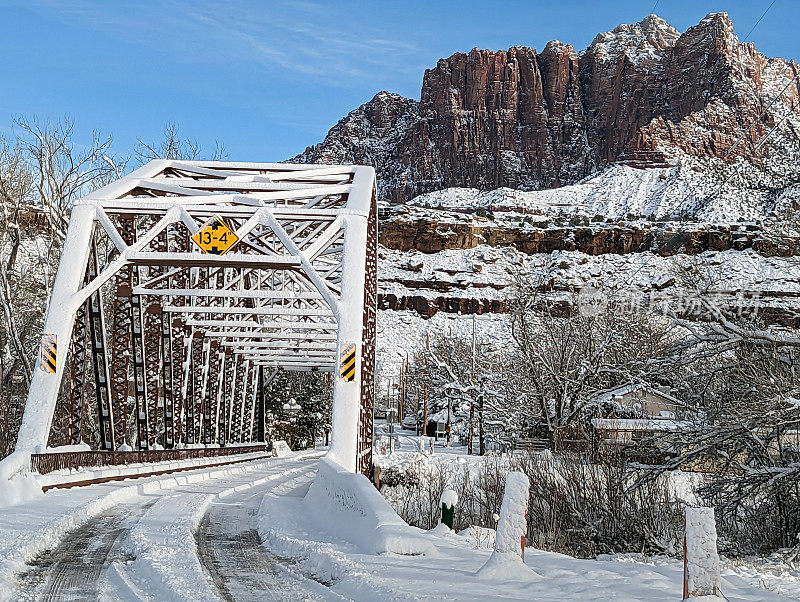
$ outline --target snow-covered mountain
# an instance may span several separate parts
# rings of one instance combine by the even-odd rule
[[[518,45],[505,51],[475,50],[439,60],[434,68],[426,70],[419,102],[383,91],[340,121],[319,145],[310,147],[295,160],[314,162],[349,162],[373,164],[379,172],[381,197],[393,202],[406,202],[421,194],[453,187],[527,190],[557,189],[582,182],[584,188],[549,194],[558,208],[576,197],[579,208],[587,204],[598,211],[667,214],[678,212],[716,219],[751,219],[773,209],[786,188],[799,181],[800,113],[796,62],[763,56],[750,43],[741,44],[726,13],[714,13],[681,34],[656,15],[600,34],[584,52],[554,40],[541,51]],[[604,199],[595,190],[622,198]]]

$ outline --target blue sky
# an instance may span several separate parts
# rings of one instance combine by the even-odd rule
[[[329,128],[346,113],[384,89],[418,99],[424,69],[433,66],[438,58],[475,47],[503,49],[519,43],[540,49],[554,37],[584,49],[597,32],[609,30],[620,23],[638,21],[651,11],[656,0],[598,2],[594,0],[495,2],[485,0],[452,2],[419,1],[325,2],[298,0],[255,1],[163,0],[156,2],[72,0],[0,0],[0,134],[8,132],[15,115],[55,119],[66,115],[75,119],[78,143],[94,129],[115,136],[115,151],[127,155],[139,139],[157,141],[167,120],[178,123],[182,133],[211,149],[215,140],[223,144],[232,160],[281,160],[322,139]],[[728,11],[740,38],[744,38],[772,0],[747,1],[659,0],[655,11],[682,32],[709,12]],[[800,19],[800,1],[777,0],[749,38],[764,54],[800,60],[796,24]]]

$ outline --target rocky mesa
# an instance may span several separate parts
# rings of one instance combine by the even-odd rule
[[[793,61],[765,57],[752,44],[739,42],[727,13],[714,13],[682,34],[655,15],[598,35],[587,49],[578,53],[571,45],[552,40],[541,52],[523,45],[500,51],[476,49],[439,60],[434,68],[426,70],[419,102],[383,91],[340,121],[320,144],[308,148],[295,161],[365,163],[377,167],[382,198],[400,203],[426,192],[457,186],[487,190],[502,187],[523,190],[537,190],[573,184],[617,162],[640,167],[673,167],[683,159],[716,160],[718,179],[727,177],[726,166],[744,160],[762,172],[760,177],[785,183],[786,153],[797,153],[798,133],[791,124],[798,113],[798,65]],[[774,126],[779,126],[764,143],[758,144]],[[781,157],[780,165],[770,165],[772,155]],[[773,185],[762,180],[760,187]]]

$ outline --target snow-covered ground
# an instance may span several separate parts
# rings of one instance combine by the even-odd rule
[[[739,306],[745,311],[776,311],[797,315],[800,311],[800,257],[765,257],[751,250],[737,251],[706,252],[696,256],[676,255],[664,257],[650,253],[588,255],[577,251],[557,251],[547,254],[528,255],[510,247],[502,248],[480,245],[470,249],[445,250],[435,253],[404,252],[380,248],[380,293],[435,299],[439,296],[502,301],[509,299],[514,272],[527,273],[533,278],[546,273],[554,290],[588,291],[605,296],[633,312],[654,305],[673,312],[690,311],[697,299],[679,285],[684,270],[704,269],[718,294],[721,306]],[[378,312],[378,357],[380,378],[396,378],[403,359],[424,348],[427,334],[437,333],[457,337],[470,337],[472,332],[472,316],[440,312],[427,319],[410,310],[396,311],[386,310]],[[476,329],[479,338],[488,333],[500,343],[510,340],[510,329],[506,314],[491,313],[480,316]]]
[[[268,595],[275,599],[340,600],[572,600],[676,600],[681,593],[681,561],[663,559],[658,562],[630,558],[582,560],[528,548],[524,556],[527,569],[509,574],[478,572],[490,556],[491,532],[472,528],[460,535],[441,528],[428,532],[404,525],[365,478],[347,473],[327,462],[318,462],[319,452],[306,452],[290,456],[159,477],[48,492],[43,498],[0,511],[0,590],[4,600],[34,599],[39,589],[53,584],[46,567],[61,570],[62,586],[81,587],[82,594],[96,590],[101,600],[259,600]],[[771,592],[757,587],[754,576],[723,563],[722,590],[730,600],[788,600],[800,593],[788,581],[771,578]],[[75,583],[64,576],[70,564],[58,557],[67,553],[99,561],[96,582]],[[408,433],[401,435],[401,447],[413,447],[416,439]],[[437,447],[438,457],[452,461],[457,453]],[[40,556],[33,565],[25,564],[48,548],[54,551]],[[97,530],[80,534],[81,523]],[[83,547],[64,544],[86,542]]]
[[[554,287],[579,289],[585,285],[611,290],[646,291],[674,278],[681,268],[702,267],[718,290],[740,290],[759,291],[764,298],[771,294],[800,295],[800,257],[765,257],[751,250],[707,252],[694,256],[679,255],[663,256],[647,253],[589,255],[576,251],[556,251],[546,254],[527,255],[510,247],[499,248],[481,245],[470,249],[446,250],[431,254],[411,253],[381,249],[381,292],[402,295],[414,294],[434,298],[446,290],[454,296],[503,300],[509,296],[505,289],[512,281],[512,274],[520,271],[534,275],[546,272],[555,279]],[[415,261],[416,271],[409,268],[409,259]],[[401,283],[410,281],[415,283],[413,288]],[[791,299],[782,301],[788,305],[792,303]]]
[[[517,594],[500,591],[500,599],[524,599],[520,592],[532,592],[527,599],[544,600],[572,599],[611,600],[660,600],[679,599],[683,567],[681,558],[662,556],[649,557],[638,554],[602,555],[596,560],[584,560],[527,548],[524,562],[547,581],[549,589],[537,589],[534,584],[523,585]],[[769,558],[721,558],[722,574],[722,592],[731,600],[763,600],[800,599],[800,569],[777,554]],[[484,457],[467,455],[465,445],[448,445],[442,440],[435,444],[431,453],[430,438],[423,438],[423,446],[412,430],[396,429],[394,451],[379,444],[376,462],[385,471],[395,469],[403,470],[420,463],[439,466],[457,464],[477,475]],[[474,549],[485,561],[494,542],[494,530],[471,526],[457,536],[451,533],[444,537],[447,543]],[[700,474],[678,472],[671,475],[670,484],[677,497],[696,504],[693,491]],[[375,432],[381,442],[388,441],[388,425],[379,422]],[[447,580],[445,567],[434,575],[437,580]],[[441,531],[437,529],[430,533],[441,537]],[[452,599],[473,599],[456,595]],[[443,544],[437,542],[438,549],[442,552]]]
[[[658,565],[628,562],[581,560],[558,554],[529,549],[525,552],[525,563],[531,571],[516,573],[512,580],[505,574],[476,575],[492,553],[487,549],[475,549],[475,538],[469,531],[461,535],[439,529],[424,534],[435,547],[436,553],[420,555],[377,555],[367,553],[348,539],[333,535],[320,525],[320,516],[325,517],[326,508],[308,507],[288,498],[276,497],[261,505],[261,531],[267,546],[280,556],[291,557],[298,566],[321,581],[329,582],[333,592],[353,600],[549,600],[670,601],[679,599],[682,585],[682,563],[678,560]],[[749,583],[730,570],[723,572],[722,590],[730,600],[749,601],[789,600],[793,597],[761,589]],[[353,527],[358,526],[358,520],[352,520]]]

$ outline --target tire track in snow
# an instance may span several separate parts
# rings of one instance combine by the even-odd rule
[[[258,530],[258,509],[266,489],[276,489],[275,482],[253,491],[232,496],[212,504],[204,516],[196,534],[198,557],[210,576],[213,583],[221,598],[227,602],[246,602],[268,600],[339,600],[343,598],[323,585],[305,577],[287,561],[272,554],[263,546]],[[276,487],[289,491],[288,495],[298,496],[298,502],[307,489],[316,470],[310,470],[281,483]]]
[[[15,593],[21,601],[53,602],[67,600],[71,602],[96,601],[99,596],[99,580],[106,568],[113,562],[125,562],[131,560],[122,549],[121,542],[152,502],[145,504],[124,504],[101,513],[65,536],[57,547],[38,556],[29,563],[30,569],[19,575],[19,589]]]

